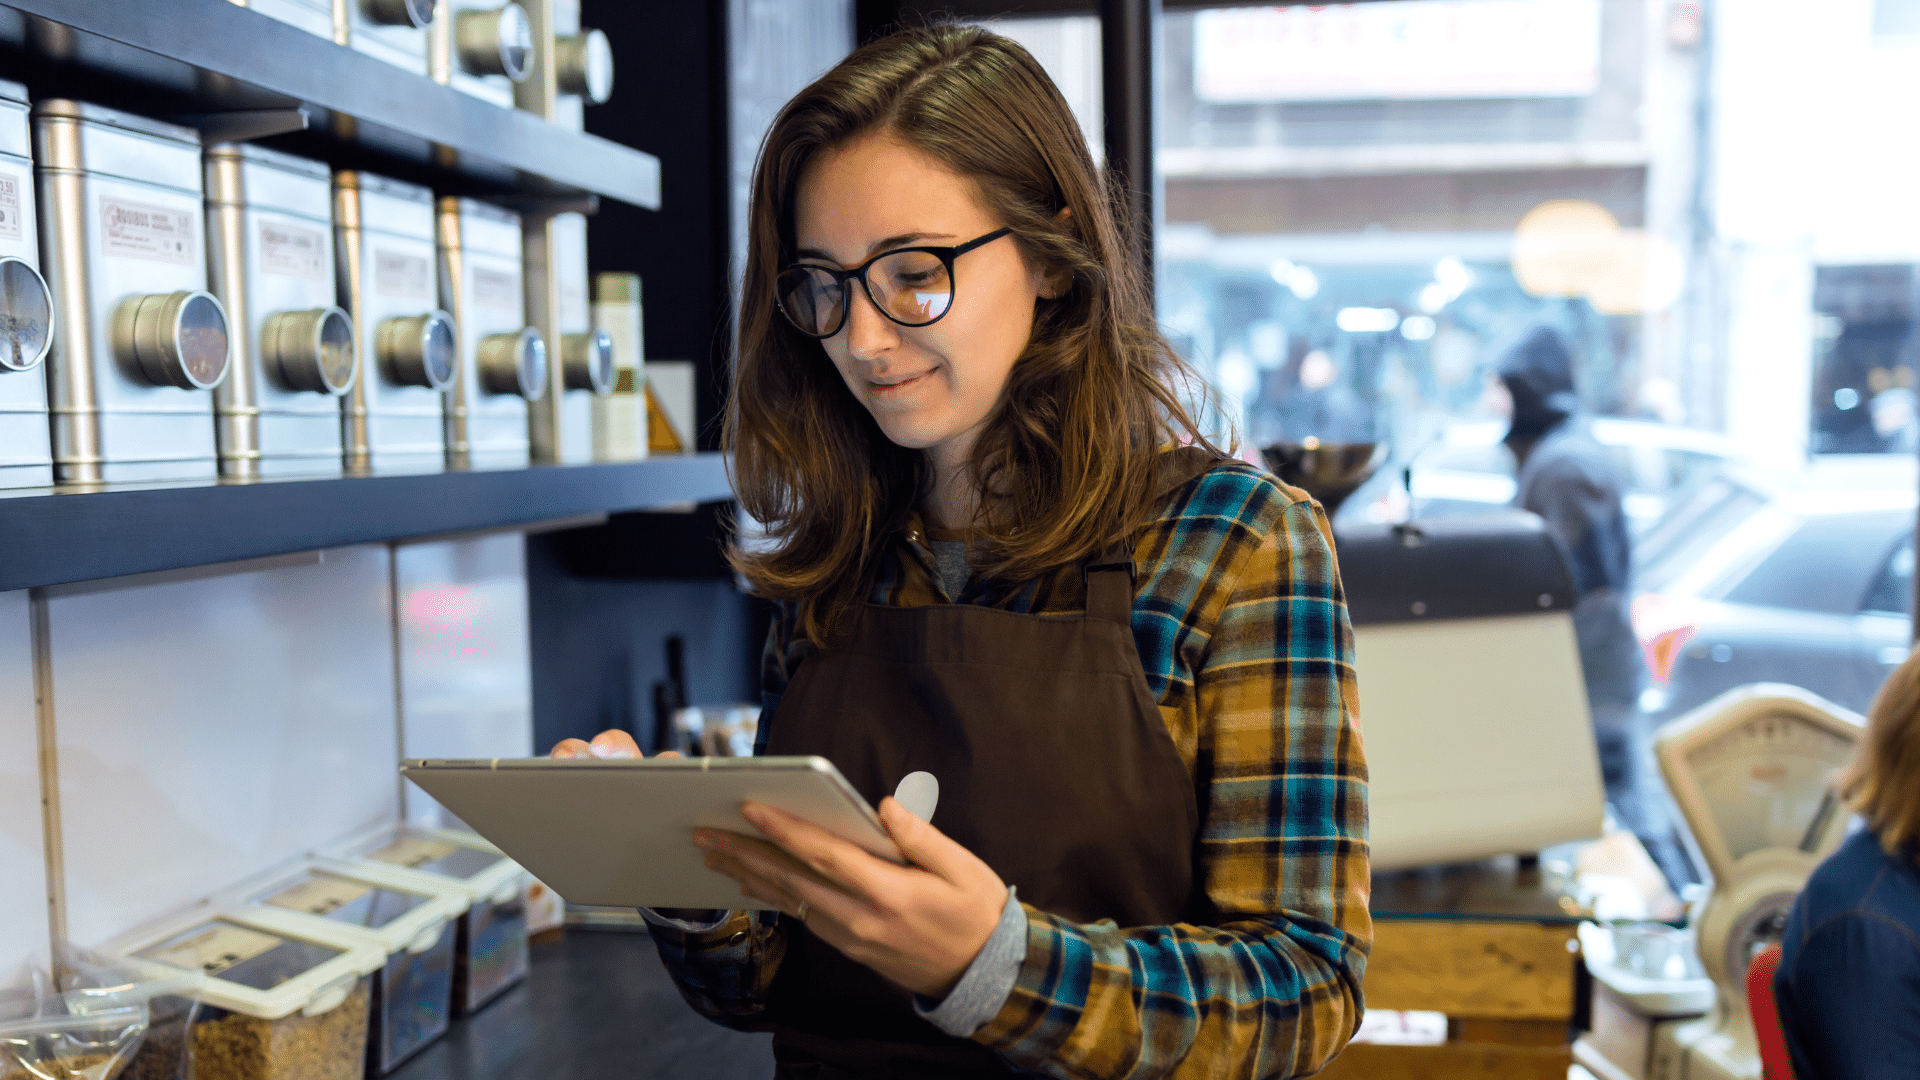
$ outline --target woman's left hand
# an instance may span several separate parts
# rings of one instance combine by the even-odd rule
[[[761,804],[747,803],[742,814],[773,843],[722,830],[697,829],[694,842],[707,851],[706,865],[742,884],[742,894],[773,905],[788,916],[799,917],[803,901],[807,928],[843,953],[912,992],[940,1000],[948,994],[992,934],[1007,901],[1006,885],[987,864],[888,796],[879,806],[880,819],[909,865],[898,865],[794,816]]]

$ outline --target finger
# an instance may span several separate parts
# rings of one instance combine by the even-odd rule
[[[751,862],[763,876],[786,878],[812,878],[829,887],[838,887],[820,877],[814,870],[792,854],[768,841],[721,830],[702,830],[696,831],[696,844],[706,850],[732,859]]]
[[[588,745],[593,757],[604,758],[640,758],[642,754],[636,742],[628,732],[617,729],[610,729],[597,734]]]
[[[794,815],[760,804],[743,805],[743,816],[763,832],[781,849],[831,885],[866,898],[886,896],[900,883],[888,874],[898,875],[901,868],[830,832]]]
[[[933,873],[950,883],[956,883],[977,864],[984,865],[974,854],[907,809],[895,798],[888,796],[879,805],[879,815],[891,838],[909,862]]]
[[[778,869],[754,856],[738,858],[716,850],[707,855],[706,866],[740,883],[743,895],[772,905],[788,916],[798,919],[803,900],[809,911],[804,921],[814,933],[838,947],[848,943],[849,935],[843,931],[861,913],[871,913],[872,908],[864,901],[811,877],[806,872]]]
[[[575,758],[591,756],[588,743],[578,738],[568,738],[555,745],[549,756],[559,759]]]

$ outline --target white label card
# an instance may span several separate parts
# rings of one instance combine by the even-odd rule
[[[372,887],[342,878],[327,876],[314,876],[300,882],[268,898],[265,902],[269,905],[325,917],[372,892]]]
[[[23,225],[20,188],[21,178],[12,174],[0,172],[0,238],[19,240],[23,238]]]
[[[264,272],[316,280],[324,279],[326,269],[324,244],[328,238],[320,231],[280,222],[262,221],[259,227],[261,265]]]
[[[103,196],[100,200],[102,240],[106,254],[191,266],[197,256],[194,229],[195,215],[187,211]]]
[[[443,859],[461,849],[456,845],[445,841],[415,837],[403,837],[377,850],[368,853],[367,857],[374,860],[407,867],[419,867]]]
[[[432,301],[432,269],[426,257],[375,248],[373,255],[374,269],[374,290],[378,295],[427,303]]]
[[[216,922],[190,937],[143,954],[148,958],[188,970],[202,970],[209,974],[219,974],[236,965],[270,951],[283,943],[280,937],[224,922]]]

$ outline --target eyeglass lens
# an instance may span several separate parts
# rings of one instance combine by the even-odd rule
[[[866,279],[870,298],[880,310],[897,323],[909,326],[929,325],[947,312],[953,300],[953,281],[942,259],[925,251],[908,250],[885,255],[868,268]],[[783,311],[803,333],[824,338],[838,332],[848,305],[843,291],[851,285],[851,279],[842,283],[820,267],[792,267],[782,273],[777,283]]]

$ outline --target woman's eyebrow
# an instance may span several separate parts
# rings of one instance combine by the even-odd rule
[[[893,236],[878,241],[869,247],[867,257],[886,250],[927,240],[951,239],[956,234],[941,234],[917,232]],[[817,249],[803,248],[796,252],[796,259],[815,259],[826,262],[833,262],[832,258],[824,252]]]

